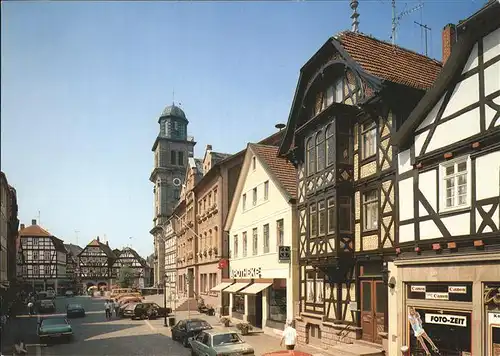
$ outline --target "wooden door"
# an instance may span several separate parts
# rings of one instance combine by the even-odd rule
[[[381,344],[382,340],[378,332],[385,332],[385,325],[387,314],[387,288],[381,280],[361,280],[361,316],[362,338],[363,340]]]

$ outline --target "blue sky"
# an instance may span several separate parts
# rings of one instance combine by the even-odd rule
[[[244,148],[247,142],[255,141],[272,133],[277,122],[286,123],[300,68],[331,35],[351,27],[349,1],[253,2],[8,2],[2,2],[1,27],[1,168],[17,191],[21,222],[28,223],[40,213],[41,225],[67,242],[75,243],[78,229],[78,244],[84,245],[97,235],[106,237],[113,248],[132,244],[143,256],[152,252],[151,230],[153,211],[152,185],[148,180],[153,164],[152,145],[159,129],[157,119],[164,107],[172,102],[172,90],[189,118],[188,133],[196,138],[195,156],[202,156],[206,144],[212,144],[215,151],[233,153]],[[482,6],[484,1],[426,1],[423,10],[414,12],[400,21],[398,44],[422,53],[423,43],[420,30],[414,21],[423,22],[432,28],[429,55],[441,59],[441,30],[444,25],[468,17]],[[391,9],[389,0],[359,1],[360,31],[388,41],[391,27]],[[398,2],[398,12],[404,11],[405,2]],[[419,4],[409,1],[408,9]]]

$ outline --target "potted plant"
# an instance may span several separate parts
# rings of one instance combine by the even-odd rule
[[[242,335],[248,335],[250,330],[252,330],[253,326],[248,323],[244,322],[242,323],[238,323],[236,326],[238,330],[240,330]]]
[[[226,316],[224,316],[220,318],[220,322],[223,326],[228,327],[229,327],[230,323],[230,318]]]

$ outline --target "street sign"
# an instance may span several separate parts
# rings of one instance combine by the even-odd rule
[[[281,262],[290,261],[291,259],[291,250],[290,246],[279,246],[279,261]]]

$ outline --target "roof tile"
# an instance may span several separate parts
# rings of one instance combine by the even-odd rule
[[[442,67],[442,63],[431,58],[364,34],[345,31],[336,36],[337,39],[348,53],[365,71],[382,79],[419,89],[427,90],[432,87]]]
[[[30,225],[19,231],[19,236],[34,237],[49,237],[54,236],[46,230],[42,228],[38,225]]]

